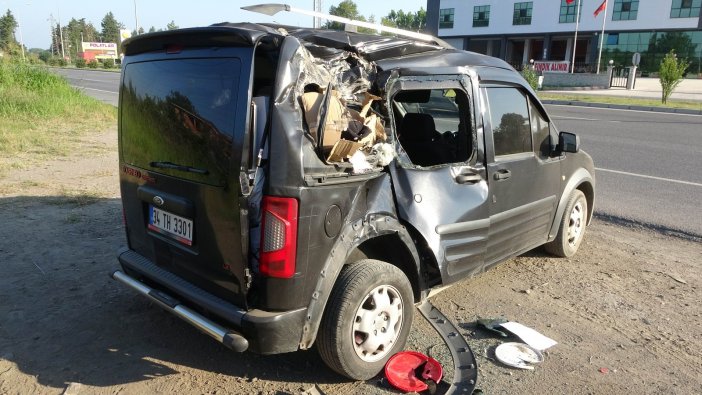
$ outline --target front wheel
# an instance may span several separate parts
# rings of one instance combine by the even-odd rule
[[[557,236],[553,241],[546,244],[545,247],[546,251],[554,255],[562,257],[571,257],[576,253],[583,239],[587,224],[588,212],[588,206],[586,198],[582,191],[576,189],[571,195],[561,220]]]
[[[382,370],[389,357],[402,350],[407,339],[413,321],[413,297],[412,288],[405,274],[398,268],[388,263],[375,260],[362,260],[343,268],[328,301],[319,331],[317,347],[321,357],[328,366],[340,374],[355,380],[366,380],[372,378]]]

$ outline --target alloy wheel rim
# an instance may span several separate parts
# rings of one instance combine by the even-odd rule
[[[355,315],[351,334],[355,352],[359,358],[366,362],[374,362],[382,359],[389,353],[399,336],[402,326],[403,302],[399,291],[394,287],[387,285],[380,285],[369,292],[360,304]]]
[[[585,214],[584,209],[582,202],[578,201],[574,206],[571,212],[569,219],[567,235],[568,244],[572,247],[576,247],[581,238],[583,233],[584,221]]]

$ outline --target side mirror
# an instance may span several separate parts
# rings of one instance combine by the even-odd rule
[[[559,137],[559,143],[558,148],[561,153],[565,153],[566,152],[571,153],[575,153],[579,152],[580,148],[580,139],[576,134],[567,132],[560,132]]]

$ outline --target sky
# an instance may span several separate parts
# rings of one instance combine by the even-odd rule
[[[63,26],[72,18],[85,18],[95,26],[97,30],[101,30],[100,23],[107,12],[112,11],[117,20],[130,30],[135,29],[135,3],[139,25],[148,31],[149,27],[164,28],[172,20],[180,27],[206,26],[217,22],[273,22],[304,27],[312,27],[312,18],[288,13],[280,13],[272,17],[240,10],[242,6],[274,2],[270,0],[199,0],[195,1],[175,0],[124,0],[120,1],[106,0],[0,0],[0,11],[3,15],[9,9],[19,21],[21,27],[16,32],[17,38],[22,40],[27,48],[37,48],[48,49],[51,41],[49,17],[53,16],[58,23],[59,15]],[[371,15],[376,16],[376,20],[388,14],[391,9],[417,12],[422,7],[426,9],[427,0],[355,0],[361,14],[367,18]],[[281,2],[297,8],[312,10],[314,0],[283,0]],[[322,0],[322,12],[328,12],[330,6],[337,5],[342,0]]]

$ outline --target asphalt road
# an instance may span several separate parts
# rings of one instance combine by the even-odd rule
[[[52,68],[53,71],[65,77],[71,85],[76,86],[90,96],[94,97],[106,103],[114,106],[118,106],[118,90],[120,77],[120,73],[116,72],[81,69],[70,69]]]
[[[575,132],[581,137],[581,147],[593,157],[597,168],[597,191],[596,214],[625,223],[634,223],[685,236],[702,237],[702,120],[702,116],[564,106],[547,106],[548,111],[560,130]],[[83,90],[89,95],[116,106],[118,101],[119,73],[87,70],[54,69],[60,74],[65,76],[71,84]]]
[[[689,236],[702,237],[702,134],[702,116],[563,106],[547,106],[559,129],[577,133],[581,138],[581,147],[593,157],[597,170],[597,192],[596,213],[625,221],[630,221]]]

